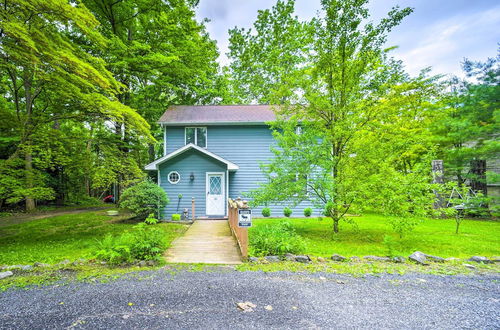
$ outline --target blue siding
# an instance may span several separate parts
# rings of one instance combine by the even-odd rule
[[[196,150],[188,150],[171,160],[160,165],[160,185],[167,193],[170,202],[165,209],[164,218],[170,218],[172,214],[177,213],[182,214],[183,209],[187,208],[191,217],[191,198],[195,197],[195,213],[196,217],[204,217],[206,213],[206,172],[224,172],[226,175],[226,165],[203,154]],[[180,174],[181,180],[176,184],[172,184],[168,181],[167,176],[171,171],[176,171]],[[190,181],[190,176],[192,172],[195,178],[194,181]],[[179,193],[183,195],[179,202]],[[225,212],[219,216],[225,216]],[[228,203],[224,203],[226,208]]]
[[[185,127],[167,127],[166,130],[166,146],[167,154],[172,152],[185,145],[184,128]]]
[[[272,133],[268,126],[243,126],[230,125],[226,126],[207,126],[207,150],[236,164],[240,167],[238,171],[229,173],[229,198],[244,197],[250,191],[257,188],[259,184],[266,180],[261,171],[260,164],[268,162],[274,156],[269,147],[275,143]],[[184,145],[184,127],[167,127],[167,153],[173,152]],[[313,215],[320,215],[319,210],[315,209],[311,202],[304,202],[293,208],[293,216],[299,217],[303,216],[303,209],[307,207],[313,208]],[[283,216],[283,209],[292,204],[286,203],[269,205],[271,209],[271,216]],[[261,216],[262,206],[254,209],[255,216]],[[162,187],[163,185],[163,173],[162,169]],[[203,195],[205,191],[204,185],[202,191]],[[191,166],[189,163],[185,166]],[[176,161],[175,159],[169,162]]]

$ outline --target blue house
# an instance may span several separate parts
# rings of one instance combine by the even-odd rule
[[[164,216],[169,219],[173,213],[180,213],[187,208],[191,218],[191,200],[195,200],[195,218],[227,218],[227,204],[228,198],[244,197],[251,191],[267,180],[261,170],[260,164],[269,162],[274,155],[269,148],[276,142],[267,123],[276,119],[270,105],[229,105],[227,106],[172,106],[162,116],[159,121],[164,131],[164,156],[147,165],[146,170],[157,172],[158,183],[168,194],[170,201],[165,210]],[[292,207],[292,203],[268,204],[271,209],[271,216],[282,216],[284,207]],[[304,202],[293,208],[293,216],[303,216],[303,209],[307,207],[313,208],[313,214],[320,214],[309,202]],[[255,216],[260,216],[262,207],[254,209]]]

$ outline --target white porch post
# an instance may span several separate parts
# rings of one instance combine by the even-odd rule
[[[229,185],[229,172],[230,171],[226,170],[226,198],[225,203],[226,215],[224,216],[228,217],[229,212],[228,207]]]

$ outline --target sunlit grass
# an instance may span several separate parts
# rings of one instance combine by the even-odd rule
[[[39,262],[52,264],[67,259],[71,261],[81,258],[92,258],[97,242],[108,234],[119,234],[132,228],[137,222],[127,220],[128,215],[114,217],[106,215],[106,211],[96,211],[52,217],[4,227],[0,227],[0,264],[30,264],[34,262]],[[155,226],[164,230],[166,239],[169,243],[185,231],[187,227],[180,224],[162,223]]]
[[[500,255],[500,223],[496,221],[464,220],[461,225],[459,235],[455,234],[455,221],[451,219],[425,219],[411,232],[402,238],[395,234],[390,224],[390,217],[378,215],[367,215],[351,218],[356,225],[342,222],[339,234],[333,234],[331,219],[325,218],[319,220],[315,218],[289,218],[298,234],[305,238],[307,242],[306,254],[328,257],[335,253],[347,256],[356,256],[373,255],[384,256],[389,254],[388,246],[384,242],[384,236],[389,235],[392,239],[394,253],[406,256],[417,250],[430,254],[446,257],[452,257],[465,258],[473,255],[494,256]],[[268,218],[270,219],[254,219],[253,224],[254,228],[263,225],[279,221],[280,219]],[[250,243],[252,236],[250,231]]]

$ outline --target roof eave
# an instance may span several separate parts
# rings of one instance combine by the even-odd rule
[[[244,121],[246,122],[240,121],[242,122],[236,121],[228,121],[206,122],[176,122],[158,121],[159,124],[163,126],[186,126],[190,125],[201,126],[227,125],[269,125],[269,121],[270,122],[274,121],[272,120],[268,121],[256,121],[250,122]]]
[[[151,170],[153,171],[158,170],[158,166],[164,162],[165,162],[191,149],[195,149],[206,155],[215,159],[225,164],[226,164],[228,171],[235,171],[239,169],[239,166],[205,149],[190,143],[164,156],[145,166],[145,170]]]

